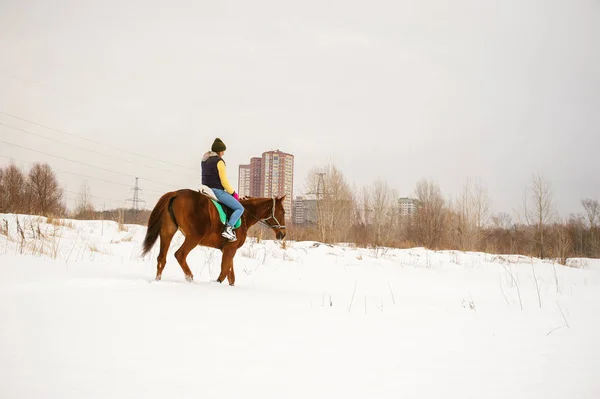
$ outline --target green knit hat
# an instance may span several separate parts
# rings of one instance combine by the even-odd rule
[[[211,151],[216,152],[226,151],[226,146],[220,138],[216,138],[213,143],[211,149]]]

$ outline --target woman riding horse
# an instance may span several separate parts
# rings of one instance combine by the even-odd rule
[[[240,204],[238,195],[232,187],[227,178],[225,161],[222,158],[226,150],[226,146],[220,138],[216,138],[211,147],[211,151],[205,153],[202,159],[202,184],[211,188],[219,202],[232,209],[233,212],[221,235],[232,242],[237,240],[236,235],[233,228],[244,212],[244,207]]]
[[[210,155],[203,166],[203,182],[213,185],[217,177],[223,189],[213,186],[213,190],[219,200],[225,198],[223,203],[235,210],[233,202],[240,205],[243,211],[232,215],[225,229],[232,228],[240,217],[241,224],[237,231],[237,240],[233,241],[224,233],[219,213],[210,198],[196,190],[184,189],[166,193],[158,201],[151,213],[143,245],[143,256],[149,252],[160,236],[160,249],[157,259],[156,281],[160,280],[166,263],[168,250],[173,237],[179,229],[185,238],[183,245],[175,252],[175,256],[189,282],[194,278],[186,260],[188,253],[199,245],[222,250],[221,271],[217,281],[222,283],[227,277],[230,285],[234,285],[235,279],[233,260],[238,249],[244,244],[249,228],[260,222],[273,230],[280,241],[286,236],[285,223],[284,196],[277,198],[249,198],[239,201],[229,193],[235,193],[227,181],[224,171],[224,163],[221,158],[226,147],[218,138],[211,148],[216,155]],[[205,171],[208,179],[204,181]]]

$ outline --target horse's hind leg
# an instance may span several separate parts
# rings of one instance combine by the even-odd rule
[[[185,275],[187,281],[193,281],[193,275],[187,263],[186,258],[190,251],[196,247],[198,243],[197,240],[193,240],[188,237],[186,237],[185,241],[179,249],[175,253],[175,257],[179,263]]]
[[[166,259],[169,247],[173,237],[176,231],[174,232],[161,230],[160,235],[160,250],[159,254],[157,258],[157,271],[155,280],[160,282],[162,273],[166,264]]]

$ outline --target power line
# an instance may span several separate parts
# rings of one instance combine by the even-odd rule
[[[117,203],[123,204],[124,202],[123,200],[119,200],[105,197],[93,195],[90,194],[89,197],[94,198],[100,199]],[[64,192],[71,194],[73,194],[79,196],[81,193],[69,190],[64,190]],[[72,197],[73,199],[77,199],[77,197]]]
[[[87,178],[98,180],[103,182],[116,184],[126,186],[130,185],[126,184],[100,179],[90,176],[80,174],[59,169],[53,167],[52,170],[57,171],[64,173],[68,173]],[[89,194],[89,197],[99,199],[116,203],[121,204],[125,204],[126,200],[122,200]],[[69,194],[76,195],[69,198],[76,200],[78,197],[81,193],[70,190],[63,189],[64,192]],[[34,163],[22,160],[11,157],[0,155],[1,158],[11,159],[23,163],[32,165]],[[160,194],[164,192],[148,189],[148,191],[152,191]],[[145,202],[147,201],[141,200],[139,202]]]
[[[107,147],[148,159],[154,161],[160,162],[185,169],[196,171],[196,169],[180,165],[162,160],[144,155],[136,152],[125,150],[112,145],[103,143],[83,137],[58,129],[26,119],[0,110],[0,114],[1,114],[29,123],[51,130],[70,136],[74,137],[99,145],[103,145]]]
[[[109,183],[126,186],[130,185],[117,182],[101,179],[86,175],[76,173],[59,169],[53,167],[52,170],[75,175],[101,181],[102,182]],[[111,198],[89,194],[90,197],[100,199],[117,203],[122,204],[126,201],[118,199]],[[3,158],[17,161],[18,162],[27,164],[31,165],[35,163],[17,159],[11,157],[0,155],[1,158]],[[70,190],[63,189],[64,192],[69,194],[80,195],[81,193]],[[148,191],[153,191],[157,193],[162,193],[162,191],[148,189]]]
[[[118,185],[126,187],[130,187],[130,184],[123,183],[117,182],[110,180],[103,179],[87,175],[56,168],[52,167],[53,170],[82,177],[84,177],[102,182],[107,183]],[[13,160],[31,165],[35,163],[22,160],[7,156],[0,155],[0,157],[8,159]],[[145,190],[155,192],[161,194],[165,192],[157,190],[149,189]]]
[[[94,150],[85,148],[74,144],[62,141],[32,132],[25,129],[20,128],[4,123],[0,121],[0,125],[38,137],[48,140],[52,141],[54,143],[58,143],[76,148],[81,150],[86,151],[115,159],[126,162],[143,166],[148,168],[152,168],[166,172],[171,173],[176,173],[176,172],[141,163],[137,162],[127,159],[115,156],[116,155],[107,154]]]
[[[88,164],[83,162],[77,161],[59,156],[48,153],[23,146],[13,143],[2,140],[0,140],[0,143],[3,143],[31,151],[36,152],[53,157],[71,162],[72,162],[90,167],[96,168],[102,170],[111,172],[129,177],[135,178],[136,176],[113,170],[101,167]],[[168,186],[178,188],[175,185],[168,183],[153,180],[145,178],[141,178],[144,180],[155,183]]]

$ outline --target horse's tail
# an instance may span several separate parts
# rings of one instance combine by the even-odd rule
[[[142,255],[146,255],[146,253],[150,251],[158,238],[162,225],[163,216],[168,207],[169,204],[172,199],[177,196],[177,192],[168,192],[161,197],[152,211],[148,221],[147,231],[144,239]]]

